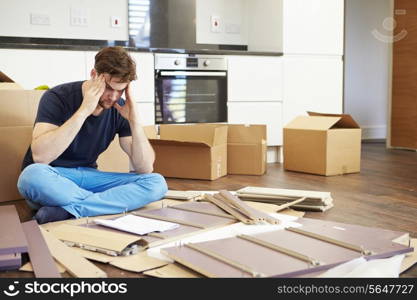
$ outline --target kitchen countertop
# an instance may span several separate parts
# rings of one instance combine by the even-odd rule
[[[25,38],[18,38],[0,37],[0,48],[5,49],[33,49],[56,50],[90,51],[97,51],[104,47],[111,46],[121,46],[130,51],[137,52],[160,53],[180,53],[185,54],[189,53],[196,54],[236,55],[246,55],[269,56],[282,56],[284,53],[276,52],[271,52],[265,51],[261,52],[257,51],[212,49],[189,49],[191,50],[183,49],[154,48],[136,47],[126,46],[127,42],[121,41],[88,41],[86,40],[76,43],[78,40],[41,39],[41,43],[39,39]]]

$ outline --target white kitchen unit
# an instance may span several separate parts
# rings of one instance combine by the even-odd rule
[[[344,0],[283,0],[282,12],[283,18],[283,50],[284,54],[309,54],[332,55],[343,55],[344,51]]]
[[[228,102],[228,122],[232,124],[267,124],[267,142],[268,146],[282,145],[282,102]]]
[[[284,100],[283,105],[283,125],[285,125],[297,116],[302,115],[306,115],[307,111],[327,113],[343,113],[343,64],[342,57],[338,56],[297,56],[285,55],[283,58],[283,70],[284,76],[283,80],[284,90],[283,96]]]
[[[228,102],[237,101],[239,102],[244,101],[282,101],[282,57],[276,56],[248,56],[242,55],[240,56],[228,56]]]
[[[137,102],[137,109],[141,122],[144,126],[149,125],[154,125],[155,123],[155,116],[154,103],[152,102]]]
[[[273,146],[282,145],[282,135],[281,131],[282,125],[282,58],[278,56],[228,56],[228,122],[240,124],[267,124],[267,142],[268,146]]]
[[[47,85],[51,87],[68,82],[77,81],[86,79],[85,68],[85,55],[83,51],[53,50],[23,49],[0,49],[0,70],[19,84],[26,89],[32,89],[40,85]]]
[[[282,12],[283,22],[283,126],[299,115],[306,115],[306,111],[314,111],[326,113],[343,113],[343,80],[344,29],[344,0],[283,0]]]

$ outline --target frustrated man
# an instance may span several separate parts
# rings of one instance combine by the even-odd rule
[[[95,65],[90,80],[68,83],[57,86],[45,92],[40,101],[33,131],[32,141],[23,161],[22,172],[18,181],[18,189],[31,208],[38,209],[35,218],[39,224],[66,219],[107,214],[113,214],[135,209],[162,198],[167,190],[166,182],[161,175],[152,173],[155,154],[142,128],[134,100],[131,95],[130,82],[136,79],[136,64],[122,47],[108,47],[101,50],[95,57]],[[120,146],[129,157],[136,173],[122,173],[104,172],[97,170],[96,159],[109,145],[118,133]],[[121,98],[124,92],[126,99]]]

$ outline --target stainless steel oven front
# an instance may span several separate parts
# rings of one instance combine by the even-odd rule
[[[155,54],[155,124],[186,123],[227,122],[227,61],[225,57],[214,55],[172,54]]]

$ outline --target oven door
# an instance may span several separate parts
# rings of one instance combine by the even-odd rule
[[[183,123],[197,123],[220,122],[227,122],[227,71],[171,71],[157,70],[155,80],[155,124]]]

